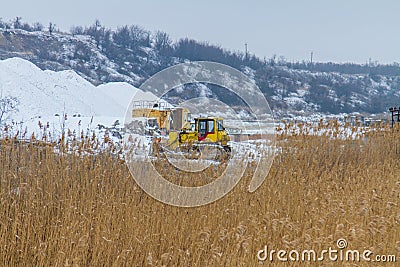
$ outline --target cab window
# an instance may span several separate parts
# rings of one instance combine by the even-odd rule
[[[199,122],[199,132],[200,136],[204,136],[207,132],[207,121],[202,120],[200,121]]]
[[[217,123],[217,127],[219,132],[220,131],[224,130],[223,123],[223,121],[222,120],[218,120]]]
[[[214,122],[213,120],[209,120],[208,123],[208,127],[207,132],[210,133],[214,133]]]

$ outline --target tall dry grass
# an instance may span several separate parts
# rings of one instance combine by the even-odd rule
[[[12,138],[2,140],[0,146],[0,264],[4,266],[257,266],[263,265],[268,266],[397,266],[398,263],[332,262],[326,260],[322,262],[259,262],[256,253],[266,245],[272,249],[312,249],[319,250],[335,247],[337,238],[346,238],[351,249],[370,249],[377,254],[400,254],[400,135],[398,130],[393,131],[388,129],[372,131],[357,138],[332,138],[332,129],[337,129],[335,125],[326,126],[320,125],[321,129],[326,128],[325,135],[314,135],[299,129],[293,131],[289,125],[278,137],[278,145],[281,149],[263,185],[254,194],[246,191],[251,178],[252,165],[239,183],[227,196],[209,205],[196,208],[181,208],[165,205],[151,198],[136,185],[123,161],[113,153],[105,151],[94,155],[84,152],[99,144],[92,139],[76,145],[77,153],[62,153],[66,148],[33,140],[29,142],[20,142]]]

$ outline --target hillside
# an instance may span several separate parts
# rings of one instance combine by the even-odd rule
[[[74,34],[16,29],[8,30],[0,29],[0,60],[18,56],[32,62],[43,70],[60,71],[73,70],[95,86],[110,82],[125,82],[137,87],[147,78],[166,67],[182,62],[197,60],[208,60],[223,63],[239,69],[254,79],[267,98],[274,112],[278,117],[292,114],[305,115],[316,113],[332,114],[357,112],[373,114],[385,112],[389,106],[400,105],[400,73],[398,66],[340,64],[332,65],[320,63],[313,64],[307,63],[291,64],[282,60],[261,60],[254,55],[228,51],[220,47],[187,39],[172,42],[166,33],[158,32],[154,34],[135,26],[123,28],[112,31],[98,25],[74,30]],[[204,94],[204,86],[189,86],[185,98]],[[210,97],[219,98],[218,88],[210,87],[206,94]],[[235,101],[230,95],[225,101]],[[170,96],[176,98],[176,94]]]

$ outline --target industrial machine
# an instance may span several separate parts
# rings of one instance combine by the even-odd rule
[[[229,136],[225,130],[223,123],[223,118],[209,117],[205,117],[201,118],[195,118],[191,126],[191,129],[183,129],[179,131],[170,131],[169,134],[168,147],[174,149],[181,147],[193,149],[193,148],[198,149],[205,146],[212,146],[217,147],[224,150],[226,153],[230,154],[232,148],[227,144],[230,140]]]
[[[228,144],[230,139],[223,125],[223,118],[211,117],[201,117],[191,120],[191,112],[186,108],[169,106],[164,103],[158,103],[146,101],[138,101],[134,103],[132,111],[132,118],[138,122],[135,128],[139,133],[153,136],[153,151],[162,151],[166,149],[170,151],[176,150],[183,151],[196,151],[200,152],[206,147],[216,148],[223,153],[230,155],[232,149]]]
[[[165,102],[143,101],[136,101],[133,103],[132,116],[133,120],[142,124],[141,127],[146,134],[153,135],[157,132],[163,135],[167,135],[170,130],[175,130],[188,129],[190,126],[190,113],[188,109],[179,107],[176,108],[169,105]]]

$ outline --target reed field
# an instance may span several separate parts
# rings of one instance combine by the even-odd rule
[[[261,187],[252,194],[247,191],[255,166],[251,164],[237,186],[223,198],[208,205],[192,208],[183,208],[166,205],[150,197],[136,184],[116,147],[111,146],[97,153],[84,153],[98,148],[107,140],[96,140],[95,136],[76,141],[73,153],[62,141],[53,143],[34,140],[20,141],[12,137],[2,139],[0,145],[0,266],[399,266],[400,258],[400,130],[382,126],[362,133],[348,125],[340,130],[338,125],[327,123],[309,132],[311,126],[287,125],[278,131],[277,140],[278,151],[269,173]],[[279,261],[275,254],[273,260],[260,261],[256,254],[266,246],[271,250],[316,250],[336,249],[339,238],[348,242],[346,249],[373,251],[372,260],[375,255],[397,255],[396,262],[378,262],[331,260],[326,256],[323,261]],[[170,175],[171,180],[190,179],[190,175]],[[202,172],[206,180],[213,176],[213,171]],[[195,177],[196,183],[200,183],[201,177]]]

